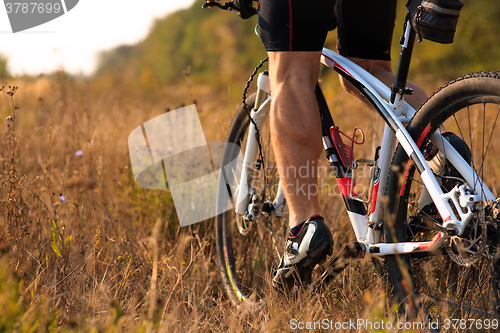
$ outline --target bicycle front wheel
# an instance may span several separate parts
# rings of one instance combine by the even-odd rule
[[[237,304],[248,302],[259,302],[271,289],[270,284],[272,279],[271,272],[279,264],[280,256],[284,251],[288,228],[285,218],[278,218],[268,210],[273,202],[278,189],[279,181],[271,141],[271,133],[268,119],[258,129],[260,145],[256,160],[251,162],[247,182],[249,194],[253,199],[252,205],[248,208],[253,216],[236,214],[234,208],[216,217],[216,238],[219,268],[226,295]],[[236,113],[229,131],[227,142],[237,144],[240,148],[244,157],[248,139],[248,134],[251,123],[247,112],[241,103]],[[254,106],[255,100],[255,93],[246,99],[250,111]],[[233,154],[229,151],[224,151],[223,161],[227,158],[226,154]],[[228,178],[239,179],[237,175],[227,175]],[[237,184],[239,189],[242,184]]]
[[[413,295],[409,303],[417,309],[423,306],[433,317],[452,318],[499,317],[500,303],[498,291],[500,287],[499,268],[500,207],[497,200],[476,204],[474,215],[461,237],[454,236],[447,239],[441,249],[432,254],[404,256],[399,261],[393,256],[386,258],[389,277],[395,288],[395,292],[400,301]],[[497,199],[500,189],[500,72],[481,72],[467,75],[450,82],[432,95],[416,114],[408,126],[408,131],[424,153],[428,153],[429,164],[439,181],[444,193],[466,183],[465,178],[451,164],[446,157],[446,151],[436,152],[429,138],[437,130],[449,133],[442,135],[455,140],[447,139],[470,165],[480,179],[474,180],[481,190],[486,186]],[[429,241],[437,234],[443,222],[430,198],[416,169],[401,146],[397,146],[387,188],[389,217],[385,227],[386,242]]]

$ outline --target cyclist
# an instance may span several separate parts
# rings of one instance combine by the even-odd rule
[[[394,82],[390,59],[391,44],[396,12],[396,0],[260,0],[258,9],[260,34],[269,56],[269,73],[272,93],[271,118],[272,143],[289,209],[290,231],[284,255],[273,280],[273,285],[278,288],[293,286],[295,282],[309,283],[315,265],[322,262],[332,253],[333,243],[331,232],[320,215],[318,199],[314,192],[307,193],[308,189],[315,188],[318,179],[312,170],[302,177],[296,171],[313,166],[322,151],[320,120],[314,90],[319,76],[321,51],[328,32],[336,23],[338,36],[337,45],[338,52],[362,67],[389,86]],[[424,90],[415,84],[408,81],[408,86],[413,89],[413,95],[408,96],[407,102],[416,109],[427,99]],[[352,86],[341,78],[344,89],[362,99]]]
[[[285,253],[273,279],[273,286],[280,289],[292,287],[296,282],[309,283],[314,266],[325,260],[333,252],[333,237],[320,214],[317,193],[317,177],[311,168],[323,149],[320,136],[321,132],[319,114],[314,92],[319,76],[319,60],[328,31],[337,28],[337,48],[339,53],[362,67],[388,86],[392,85],[395,76],[392,72],[390,52],[396,13],[396,0],[259,0],[258,10],[260,34],[269,57],[269,75],[273,97],[271,105],[271,119],[272,143],[278,168],[289,210],[290,232],[285,248]],[[409,80],[407,84],[414,92],[405,99],[415,110],[427,99],[423,89]],[[247,18],[258,12],[252,6],[252,0],[233,0],[242,18]],[[452,132],[447,137],[454,147],[461,146],[465,156],[468,146]],[[340,77],[341,83],[344,89],[369,105],[349,82]],[[216,0],[206,0],[210,3]]]
[[[248,18],[258,13],[260,34],[269,56],[269,75],[273,97],[271,105],[271,138],[277,166],[289,208],[290,233],[285,246],[285,253],[273,278],[273,286],[282,290],[297,283],[309,283],[313,269],[318,263],[322,263],[333,250],[333,237],[320,214],[317,194],[317,178],[312,168],[322,149],[320,121],[314,90],[319,77],[319,60],[328,31],[337,27],[337,48],[339,53],[365,69],[389,87],[394,81],[395,76],[392,72],[390,60],[391,43],[396,13],[396,0],[259,0],[258,10],[252,7],[253,0],[233,0],[223,6],[214,4],[216,0],[207,0],[207,6],[237,9],[241,18]],[[432,144],[427,144],[423,152],[434,173],[460,177],[456,170]],[[471,163],[471,153],[466,143],[453,132],[441,133],[467,162]],[[426,94],[420,86],[408,81],[407,85],[414,93],[405,99],[416,110],[426,99]],[[350,83],[341,77],[341,82],[344,89],[369,105]],[[419,201],[419,207],[432,209],[433,203],[427,192],[423,191]]]

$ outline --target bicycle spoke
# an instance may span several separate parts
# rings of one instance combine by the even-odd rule
[[[485,150],[483,156],[483,160],[481,164],[481,171],[480,169],[482,176],[481,176],[483,179],[483,170],[484,160],[492,139],[494,130],[495,129],[499,114],[500,114],[500,107],[499,107],[496,115],[495,120],[493,124],[493,128],[492,128],[490,136]]]
[[[499,262],[495,261],[500,252],[500,221],[497,201],[488,201],[467,208],[451,203],[455,210],[464,210],[473,209],[474,215],[467,223],[463,235],[446,237],[443,251],[438,252],[431,256],[409,256],[405,259],[411,268],[412,275],[421,294],[426,296],[426,309],[431,312],[435,309],[441,309],[438,301],[454,309],[445,313],[449,316],[460,316],[466,319],[472,312],[484,317],[500,317],[500,273]],[[417,123],[411,123],[413,128],[418,128],[419,133],[412,133],[412,137],[421,137],[423,131],[430,123],[434,129],[443,128],[450,134],[443,133],[442,139],[448,141],[470,166],[475,174],[468,185],[484,198],[488,189],[494,194],[499,194],[500,174],[500,144],[497,126],[500,115],[500,73],[478,73],[464,77],[450,84],[453,88],[444,87],[430,99],[429,104],[422,106]],[[397,236],[403,241],[429,241],[439,230],[442,223],[415,167],[405,172],[404,191],[399,187],[392,192],[396,208],[404,211],[398,211],[396,217],[401,219],[395,226],[410,231]],[[446,157],[449,152],[444,150],[430,156],[430,163],[444,193],[449,193],[455,186],[464,184],[465,178],[450,162]],[[409,160],[403,148],[399,148],[392,163],[400,169]],[[476,85],[477,81],[481,81],[480,88]],[[396,204],[402,200],[407,204]],[[438,317],[442,316],[438,313],[434,313]],[[425,141],[422,146],[427,147]]]

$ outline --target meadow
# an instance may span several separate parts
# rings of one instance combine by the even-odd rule
[[[222,16],[210,15],[206,21],[189,19],[203,17],[192,9],[174,15],[170,20],[159,21],[149,38],[136,48],[124,47],[104,55],[98,76],[74,77],[61,70],[55,73],[33,77],[0,76],[0,185],[0,332],[289,332],[302,327],[308,331],[397,332],[396,328],[374,327],[374,322],[406,323],[393,300],[385,277],[377,272],[369,258],[354,262],[322,293],[302,292],[287,298],[264,285],[266,300],[259,310],[236,306],[225,297],[217,266],[214,219],[181,228],[169,190],[144,190],[135,184],[128,155],[127,138],[131,131],[149,119],[185,105],[196,104],[207,141],[224,141],[246,80],[257,57],[244,51],[260,44],[259,40],[244,44],[233,29],[219,30]],[[430,44],[417,50],[412,78],[430,93],[463,70],[466,63],[469,71],[494,67],[498,47],[491,52],[477,52],[466,42],[450,49]],[[381,123],[377,115],[343,92],[335,74],[325,72],[322,85],[336,123],[349,134],[356,125],[364,130],[369,142],[355,150],[356,157],[371,158],[381,135]],[[334,195],[321,198],[323,213],[336,241],[334,255],[355,238],[340,197]],[[152,50],[165,45],[163,37],[176,41],[178,31],[167,27],[185,22],[191,24],[178,57],[165,66],[168,57]],[[478,34],[496,40],[485,32],[494,24],[499,10],[483,12],[492,17],[481,22],[474,31],[463,29],[464,41],[475,39]],[[442,318],[476,318],[438,302],[431,309]],[[200,41],[188,41],[189,36],[202,39],[204,49],[195,54],[193,47]],[[458,57],[456,50],[463,51],[460,66],[446,65]],[[217,45],[205,41],[211,31],[222,43]],[[352,321],[370,321],[372,325],[353,327]],[[422,327],[409,325],[406,332],[419,332]],[[223,22],[237,28],[237,17]],[[480,55],[489,55],[486,59],[471,61]],[[485,48],[494,45],[483,38]],[[251,64],[241,71],[242,64]]]
[[[224,297],[216,265],[213,219],[181,229],[168,190],[144,190],[135,184],[128,155],[127,136],[139,124],[168,110],[192,103],[192,93],[187,85],[144,93],[141,89],[124,85],[108,86],[92,80],[72,78],[62,71],[51,77],[8,79],[0,96],[0,110],[2,115],[0,237],[2,248],[0,282],[0,331],[54,331],[207,331],[288,328],[285,316],[274,316],[284,310],[291,316],[298,314],[305,318],[361,316],[376,303],[382,313],[386,305],[373,289],[377,280],[369,266],[364,263],[356,264],[344,277],[346,283],[338,297],[351,300],[348,305],[338,301],[330,303],[327,310],[318,295],[304,295],[302,299],[292,301],[273,296],[267,310],[253,315],[235,307]],[[239,100],[227,101],[227,96],[214,99],[208,88],[198,87],[196,95],[196,103],[208,141],[223,140]],[[347,241],[352,235],[345,216],[339,217],[338,204],[334,202],[335,209],[328,211],[329,219],[338,238]],[[305,314],[300,309],[305,306],[309,309]]]
[[[325,320],[342,323],[358,319],[395,322],[400,320],[385,279],[377,274],[369,259],[352,262],[339,279],[333,282],[326,293],[301,293],[293,297],[284,297],[267,287],[266,302],[259,311],[235,306],[224,295],[217,267],[213,219],[181,228],[168,190],[148,190],[137,187],[131,170],[127,144],[128,134],[141,123],[167,111],[196,102],[207,141],[222,141],[239,102],[206,86],[182,85],[145,90],[133,85],[114,81],[71,77],[62,71],[51,76],[6,79],[0,95],[0,109],[2,117],[0,231],[1,250],[0,293],[0,332],[77,332],[276,331],[289,331],[297,324]],[[337,77],[326,75],[323,85],[335,119],[342,126],[364,128],[368,139],[379,139],[381,134],[374,129],[380,122],[375,114],[341,90]],[[336,241],[334,254],[355,237],[338,196],[331,195],[321,199],[324,215]],[[360,157],[372,154],[375,145],[369,143],[355,153]],[[348,116],[352,111],[360,115],[355,118]],[[351,327],[345,331],[360,331]]]

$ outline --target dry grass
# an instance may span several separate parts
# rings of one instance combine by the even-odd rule
[[[375,274],[375,269],[368,259],[353,262],[340,277],[322,294],[303,293],[287,298],[267,290],[266,302],[259,311],[234,306],[223,294],[216,259],[213,219],[181,229],[168,191],[144,190],[135,185],[128,156],[127,136],[135,127],[156,115],[192,102],[191,92],[186,87],[158,89],[154,92],[142,92],[124,84],[71,79],[61,73],[53,79],[13,80],[7,84],[20,87],[17,91],[7,87],[0,97],[1,132],[0,239],[1,244],[0,273],[0,332],[65,331],[84,332],[153,331],[169,332],[212,331],[290,331],[290,319],[307,322],[325,319],[342,322],[356,319],[394,321],[398,312],[390,304],[385,282]],[[215,97],[208,88],[198,87],[196,98],[208,142],[223,140],[231,117],[226,107],[219,110],[217,105],[227,105],[227,99]],[[374,131],[375,115],[360,108],[359,104],[341,94],[332,104],[335,111],[334,118],[348,128],[359,126],[367,129],[367,138],[380,138],[381,133]],[[323,199],[324,214],[337,241],[336,250],[355,238],[339,197]],[[364,146],[358,156],[372,157],[373,147]],[[329,100],[340,89],[336,82],[326,93]],[[364,115],[354,120],[346,116],[354,112]],[[366,331],[348,328],[344,331]]]

